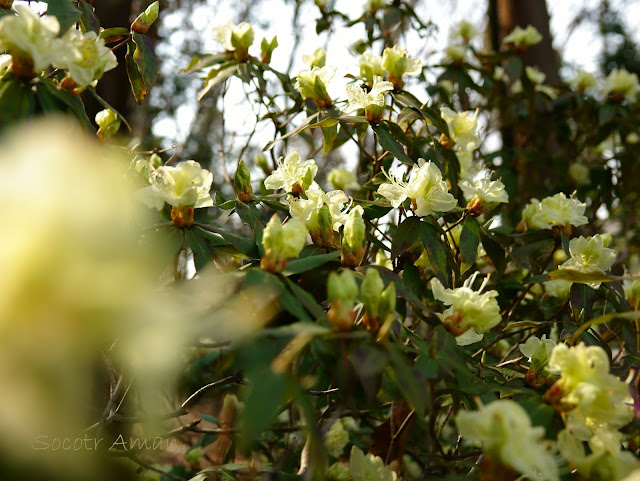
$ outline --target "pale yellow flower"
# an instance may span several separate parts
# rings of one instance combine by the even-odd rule
[[[472,182],[468,180],[463,180],[459,182],[459,186],[463,192],[466,200],[471,203],[475,200],[480,203],[485,210],[490,209],[501,203],[509,203],[509,198],[504,185],[499,179],[493,181],[488,178],[481,178]]]
[[[508,44],[512,44],[519,48],[523,48],[535,45],[542,40],[542,35],[532,25],[528,25],[524,30],[520,26],[516,26],[512,32],[503,39],[503,43]]]
[[[396,481],[397,477],[396,473],[387,466],[385,466],[383,461],[380,457],[369,454],[365,455],[358,447],[353,446],[351,451],[349,469],[350,469],[353,481]]]
[[[457,201],[448,191],[446,182],[442,179],[442,175],[438,167],[430,161],[426,162],[421,158],[418,165],[414,165],[407,183],[403,182],[400,178],[392,174],[386,174],[391,183],[380,184],[377,192],[391,202],[393,207],[398,207],[407,198],[411,199],[415,214],[422,217],[437,212],[447,212],[455,208]]]
[[[339,419],[332,424],[332,425],[325,435],[324,444],[327,451],[332,457],[338,458],[343,454],[344,449],[349,442],[349,435],[340,419]]]
[[[285,157],[281,157],[278,161],[278,166],[264,181],[266,189],[282,189],[288,192],[292,192],[297,184],[300,188],[304,187],[305,180],[308,170],[312,181],[317,173],[317,165],[313,159],[309,159],[305,161],[301,161],[300,155],[297,151],[293,151]]]
[[[533,336],[529,337],[526,342],[518,346],[521,353],[531,361],[534,355],[542,345],[546,353],[546,357],[549,357],[553,349],[557,344],[553,339],[547,339],[545,334],[540,338]]]
[[[18,15],[5,15],[0,20],[0,51],[7,51],[20,58],[25,58],[33,60],[33,67],[36,73],[45,69],[53,63],[63,58],[66,51],[66,47],[61,39],[57,38],[60,28],[58,20],[52,16],[41,17],[27,5],[21,4],[14,4],[13,9]]]
[[[310,68],[318,67],[320,68],[325,66],[326,62],[326,51],[321,48],[317,48],[312,54],[308,55],[302,55],[302,59],[305,64]]]
[[[192,160],[179,163],[175,166],[161,166],[153,171],[149,179],[151,185],[138,190],[138,199],[149,207],[161,210],[165,203],[175,207],[190,207],[197,208],[213,206],[213,200],[210,193],[213,178],[211,172],[201,168],[200,164]]]
[[[480,341],[484,337],[484,333],[499,324],[502,319],[500,312],[500,308],[496,299],[498,292],[493,290],[482,293],[488,282],[488,276],[477,291],[472,289],[473,284],[477,276],[477,272],[463,283],[463,287],[451,289],[445,288],[437,278],[432,278],[431,285],[434,298],[441,301],[449,307],[441,314],[436,314],[456,336],[457,345],[466,345]]]
[[[540,426],[532,426],[530,418],[525,409],[512,400],[502,399],[490,403],[473,412],[460,410],[454,419],[462,436],[468,441],[478,441],[482,443],[483,450],[489,459],[512,468],[529,479],[537,481],[555,481],[559,480],[557,465],[549,446],[544,441],[544,428]]]
[[[382,57],[375,55],[370,52],[364,52],[359,58],[358,65],[359,63],[360,76],[366,81],[368,85],[373,85],[373,80],[375,76],[384,77],[385,70],[382,66]]]
[[[595,77],[592,73],[584,71],[578,71],[571,81],[572,86],[578,91],[581,92],[594,88],[597,84],[597,81]]]
[[[349,206],[344,207],[349,201],[349,197],[341,190],[336,190],[325,193],[320,188],[313,188],[305,191],[306,199],[301,198],[293,199],[289,205],[290,215],[303,221],[309,230],[313,232],[318,229],[318,213],[323,206],[327,205],[333,221],[333,228],[336,232],[346,222]]]
[[[605,84],[602,92],[604,96],[612,95],[632,101],[636,99],[636,95],[640,90],[638,76],[634,73],[629,73],[626,69],[622,68],[623,69],[613,69],[609,74],[605,80]]]
[[[467,43],[471,40],[479,35],[479,30],[472,24],[465,20],[461,20],[452,30],[450,36],[451,38],[456,39],[460,38]]]
[[[95,32],[90,31],[83,34],[78,30],[71,28],[63,38],[66,43],[67,47],[64,51],[64,55],[59,59],[52,62],[54,67],[63,69],[67,69],[72,79],[81,87],[86,87],[92,84],[101,78],[104,73],[116,67],[118,63],[114,53],[104,45],[104,39],[98,37]]]
[[[602,429],[598,429],[588,442],[591,452],[586,456],[582,441],[572,436],[568,430],[564,430],[558,433],[558,447],[560,452],[569,463],[572,468],[576,469],[585,479],[596,480],[620,481],[634,470],[640,468],[640,463],[631,452],[622,450],[622,434],[616,431]]]
[[[308,232],[303,222],[295,218],[289,219],[286,224],[282,224],[276,213],[264,228],[262,242],[266,252],[270,250],[274,260],[280,261],[289,258],[297,257],[305,245]]]
[[[473,115],[469,112],[456,112],[447,107],[440,107],[441,115],[447,124],[449,131],[449,137],[456,143],[456,147],[463,151],[472,151],[476,149],[480,146],[480,140],[477,131],[477,110]]]
[[[422,63],[418,58],[409,57],[407,51],[397,46],[385,49],[382,56],[381,66],[388,72],[388,78],[397,88],[401,88],[403,84],[402,77],[406,75],[411,76],[419,76],[422,71]]]
[[[385,98],[386,92],[393,90],[393,83],[385,81],[380,77],[376,76],[373,81],[373,87],[368,91],[360,86],[352,83],[346,86],[348,102],[345,112],[350,113],[360,109],[366,109],[368,119],[371,115],[371,119],[380,120],[384,111],[385,103]]]
[[[586,238],[582,236],[576,239],[572,239],[569,244],[569,250],[571,258],[559,266],[559,269],[570,269],[585,273],[603,273],[612,266],[616,258],[616,252],[604,246],[604,239],[602,235],[596,235]],[[592,288],[596,289],[600,286],[600,282],[587,283]]]
[[[213,28],[214,38],[217,42],[221,44],[226,51],[233,51],[239,48],[248,49],[252,44],[254,40],[254,32],[252,26],[246,22],[242,22],[237,25],[232,22],[225,25],[219,26]],[[235,39],[236,45],[234,45],[234,35]]]
[[[597,429],[620,429],[634,419],[634,412],[628,386],[609,372],[609,358],[601,346],[588,346],[581,344],[571,347],[565,344],[558,344],[552,351],[548,367],[551,372],[560,374],[560,378],[550,392],[558,391],[554,400],[567,414],[567,427],[572,434],[583,440],[589,439]]]
[[[462,62],[466,54],[467,46],[463,44],[456,45],[450,45],[446,47],[444,51],[445,53],[445,61],[448,60],[454,62]]]
[[[522,217],[523,221],[528,228],[545,229],[549,229],[554,226],[558,226],[563,227],[568,225],[579,226],[586,224],[588,220],[584,214],[587,205],[573,196],[567,198],[564,193],[559,193],[541,200],[533,198],[523,211]]]
[[[333,168],[329,173],[327,177],[329,182],[332,184],[335,189],[346,190],[346,189],[357,190],[360,188],[360,184],[358,182],[358,178],[355,172],[352,170],[344,168]]]

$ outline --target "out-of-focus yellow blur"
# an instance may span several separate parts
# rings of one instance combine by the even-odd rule
[[[54,439],[77,439],[87,427],[96,422],[96,401],[92,393],[96,382],[96,367],[103,363],[105,355],[128,373],[148,412],[158,412],[167,405],[153,404],[162,389],[169,387],[179,367],[180,348],[193,336],[230,337],[257,328],[267,319],[245,298],[232,299],[225,311],[215,311],[215,306],[228,298],[230,288],[225,291],[213,273],[179,287],[158,287],[156,260],[167,256],[140,242],[141,227],[147,229],[151,221],[145,217],[150,211],[134,200],[133,189],[125,179],[129,159],[121,158],[114,151],[95,142],[63,119],[33,123],[9,132],[0,141],[0,465],[8,460],[17,465],[36,462],[43,472],[89,475],[95,470],[93,451],[85,447],[53,450]],[[247,319],[244,328],[238,319]]]

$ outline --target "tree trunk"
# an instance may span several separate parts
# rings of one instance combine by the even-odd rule
[[[522,60],[526,65],[535,66],[546,75],[548,84],[554,85],[560,82],[558,71],[559,64],[557,55],[553,48],[550,27],[550,19],[547,8],[546,0],[489,0],[489,20],[490,36],[493,50],[499,51],[503,38],[507,35],[517,26],[524,28],[528,25],[535,27],[541,34],[543,38],[540,43],[528,49],[522,56]]]
[[[120,113],[129,120],[135,104],[125,67],[125,60],[126,48],[120,48],[115,53],[118,60],[118,66],[110,71],[106,72],[96,88],[96,92],[107,102]],[[128,28],[131,22],[133,0],[104,0],[94,2],[95,14],[103,28],[116,27],[123,27]],[[90,93],[84,93],[82,97],[89,118],[93,121],[95,114],[104,108]]]

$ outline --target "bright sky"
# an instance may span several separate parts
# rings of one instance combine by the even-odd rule
[[[597,57],[601,48],[596,28],[592,23],[584,22],[570,33],[568,27],[581,8],[592,8],[599,4],[601,0],[565,0],[561,1],[548,1],[554,45],[564,60],[566,65],[561,72],[568,78],[576,68],[594,72],[597,68]],[[338,68],[338,72],[328,89],[334,99],[344,99],[345,73],[357,73],[357,60],[347,47],[365,35],[362,25],[349,28],[341,27],[331,35],[330,43],[326,32],[318,36],[315,32],[315,20],[320,16],[317,7],[311,2],[305,2],[301,9],[300,22],[302,31],[301,40],[292,69],[292,76],[305,67],[301,58],[302,54],[311,54],[319,45],[327,50],[327,64]],[[465,18],[482,30],[486,29],[486,0],[447,0],[443,2],[423,2],[417,11],[423,20],[431,20],[438,28],[438,32],[428,40],[425,51],[415,52],[411,45],[423,45],[422,39],[408,37],[408,45],[401,45],[413,55],[419,56],[425,64],[436,63],[442,58],[442,50],[447,44],[449,32],[455,23]],[[270,39],[277,34],[280,47],[275,50],[272,62],[274,68],[283,71],[287,68],[295,38],[291,28],[292,4],[284,5],[283,0],[267,0],[259,3],[252,17],[263,20],[259,23],[253,22],[256,38],[252,52],[259,55],[259,43],[263,36]],[[213,53],[222,49],[213,39],[211,30],[214,26],[237,20],[236,16],[238,9],[235,2],[210,0],[195,9],[193,19],[197,34],[204,38],[206,50]],[[238,79],[232,81],[225,103],[227,112],[233,109],[234,114],[226,117],[228,129],[241,133],[252,127],[247,120],[255,117],[247,101]],[[182,142],[187,134],[194,115],[194,104],[185,104],[178,109],[177,122],[167,117],[156,122],[154,132],[178,143]],[[336,9],[345,13],[351,18],[356,18],[362,14],[364,2],[356,0],[336,0]],[[179,13],[164,16],[163,21],[167,26],[176,26],[183,23]],[[272,132],[264,132],[257,135],[256,141],[263,144],[272,138]],[[184,34],[180,31],[168,44],[175,45],[182,41]],[[640,1],[626,1],[627,9],[639,8]],[[629,25],[637,37],[639,30],[636,25]],[[166,58],[161,50],[161,61]]]

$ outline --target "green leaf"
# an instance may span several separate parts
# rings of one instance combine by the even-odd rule
[[[7,72],[0,80],[0,130],[11,123],[27,117],[34,111],[35,105],[35,101],[33,92],[29,87],[18,80],[11,74]]]
[[[99,32],[100,24],[99,20],[95,17],[95,10],[93,6],[85,0],[79,0],[78,5],[81,14],[79,19],[83,32],[92,31],[98,34]]]
[[[208,415],[203,413],[199,413],[198,416],[202,418],[204,420],[215,425],[221,425],[221,424],[218,418],[214,416]]]
[[[154,51],[151,39],[146,35],[134,32],[132,35],[132,39],[136,46],[133,58],[141,75],[147,94],[156,83],[156,82],[159,71],[159,66],[157,57]]]
[[[448,272],[448,258],[451,254],[449,247],[445,245],[441,238],[441,233],[433,224],[426,222],[421,222],[421,235],[422,241],[432,267],[437,278],[446,286],[450,285],[450,276]]]
[[[570,269],[558,269],[548,273],[547,276],[549,280],[563,280],[578,283],[607,282],[612,282],[617,279],[600,272],[587,273]]]
[[[473,216],[467,216],[464,222],[462,232],[460,238],[460,249],[463,262],[469,265],[473,265],[476,261],[477,251],[480,240],[480,227],[475,217]]]
[[[412,291],[404,280],[399,276],[385,267],[376,265],[372,265],[370,266],[357,268],[359,271],[364,273],[366,268],[374,268],[378,270],[382,278],[386,279],[385,286],[394,281],[396,287],[397,297],[406,299],[414,308],[424,313],[430,313],[430,311],[424,304]]]
[[[36,84],[37,96],[41,107],[45,112],[50,111],[59,111],[71,113],[91,132],[95,132],[95,128],[86,114],[85,108],[80,97],[74,97],[67,91],[61,88],[54,82],[49,79],[39,79]]]
[[[57,18],[60,25],[59,37],[65,34],[78,20],[81,14],[80,10],[74,4],[73,0],[47,0],[48,7],[46,13],[48,15]]]
[[[572,284],[570,291],[570,303],[574,319],[575,319],[581,322],[590,320],[593,316],[592,307],[596,292],[596,291],[585,284]]]
[[[240,440],[246,446],[256,439],[271,422],[277,414],[286,389],[286,379],[283,375],[274,373],[270,366],[270,361],[265,364],[258,364],[247,374],[248,382],[247,394],[244,400],[244,407],[240,430]]]
[[[411,158],[407,156],[402,146],[394,137],[385,122],[387,121],[384,121],[379,124],[371,126],[377,134],[379,145],[399,160],[411,166],[413,166],[415,162]]]
[[[299,274],[316,268],[325,264],[330,261],[340,258],[340,251],[334,251],[329,253],[311,256],[300,259],[295,259],[287,262],[284,272],[286,276],[295,274]]]
[[[213,259],[212,250],[199,229],[187,229],[186,236],[187,244],[193,253],[196,271],[200,271]]]
[[[323,145],[322,156],[326,155],[331,149],[334,141],[338,134],[338,127],[336,123],[335,125],[326,127],[321,127],[322,132],[323,136]]]
[[[261,219],[262,214],[255,204],[246,204],[237,200],[235,208],[239,216],[251,229],[254,234],[254,239],[258,249],[258,253],[261,258],[264,254],[264,248],[262,244],[262,237],[264,229],[264,226]]]
[[[212,225],[196,224],[200,227],[211,232],[221,235],[225,240],[231,244],[241,253],[248,257],[258,258],[258,250],[255,242],[251,240],[233,233],[227,232],[215,226]]]
[[[404,398],[420,417],[424,415],[429,397],[424,380],[419,370],[409,365],[405,357],[397,347],[390,345],[390,365],[392,369],[388,371],[390,376],[402,393]]]
[[[126,71],[131,85],[134,97],[137,103],[141,104],[147,94],[147,90],[143,78],[133,57],[136,49],[136,45],[131,42],[127,44],[127,52],[125,58]]]
[[[200,101],[217,85],[226,80],[238,71],[238,64],[235,62],[228,62],[228,64],[224,64],[220,69],[215,68],[211,70],[207,76],[204,87],[197,93],[197,100]]]
[[[313,322],[307,311],[298,299],[277,276],[256,268],[248,269],[243,285],[244,287],[257,286],[263,286],[271,289],[275,288],[279,293],[279,302],[282,308],[296,318],[301,321],[309,323]]]
[[[285,277],[283,279],[286,284],[293,294],[307,310],[316,320],[325,318],[326,316],[324,309],[317,303],[312,295],[308,292],[289,279]]]
[[[105,43],[113,43],[123,39],[129,35],[130,33],[129,29],[121,27],[111,27],[113,28],[108,28],[101,31],[99,37],[105,40]]]
[[[598,110],[598,120],[601,125],[609,122],[615,118],[617,111],[617,106],[611,103],[605,102],[600,107]]]
[[[400,223],[392,239],[391,258],[393,260],[413,246],[420,238],[421,226],[420,217],[412,216],[413,217],[408,217]]]
[[[504,272],[507,264],[507,260],[505,257],[505,251],[499,243],[493,239],[489,232],[482,227],[480,230],[480,236],[484,249],[496,268],[500,273]]]

